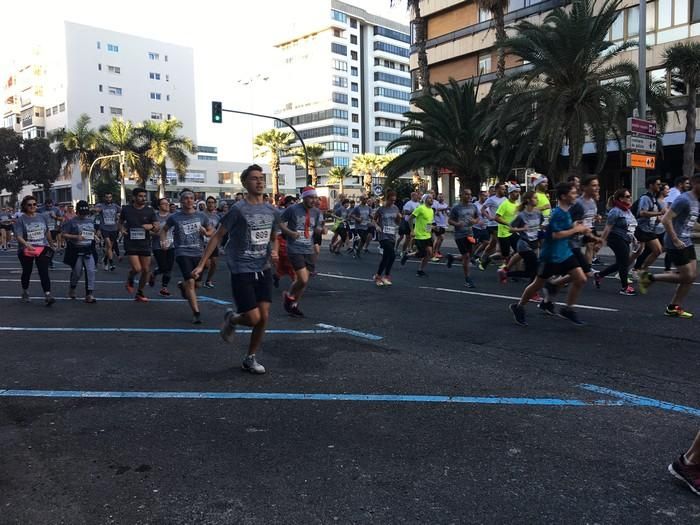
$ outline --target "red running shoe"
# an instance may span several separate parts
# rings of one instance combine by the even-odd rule
[[[686,484],[695,495],[700,495],[700,465],[690,465],[686,463],[683,453],[673,463],[668,466],[668,470],[673,476]]]

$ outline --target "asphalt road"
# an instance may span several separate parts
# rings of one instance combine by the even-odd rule
[[[215,290],[201,290],[204,325],[192,327],[188,308],[180,298],[135,304],[123,290],[124,264],[114,272],[98,271],[97,305],[66,300],[68,273],[61,264],[52,273],[57,304],[48,309],[41,304],[39,283],[31,283],[32,303],[19,303],[19,268],[13,253],[0,253],[0,524],[371,523],[548,523],[577,524],[700,523],[700,499],[670,477],[665,468],[688,445],[700,427],[700,392],[697,379],[700,342],[700,285],[696,285],[685,308],[699,315],[692,321],[665,318],[662,313],[672,288],[659,283],[647,296],[619,297],[616,280],[607,280],[600,291],[589,284],[581,297],[580,317],[588,323],[580,329],[561,319],[545,317],[532,305],[527,329],[514,324],[507,307],[525,283],[497,284],[494,267],[474,274],[478,289],[464,289],[460,268],[431,264],[428,278],[417,278],[413,261],[393,271],[394,287],[378,288],[370,281],[379,257],[373,253],[360,260],[329,255],[325,245],[318,272],[303,302],[304,320],[286,317],[277,299],[260,360],[269,370],[263,377],[246,374],[239,368],[249,336],[239,333],[232,349],[215,334],[230,296],[228,276],[220,270]]]

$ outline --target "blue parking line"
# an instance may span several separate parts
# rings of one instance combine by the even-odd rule
[[[700,409],[659,400],[619,391],[599,386],[588,384],[581,384],[579,387],[586,390],[615,397],[631,405],[656,408],[664,410],[688,414],[695,416],[700,416]]]
[[[0,397],[69,398],[108,398],[131,399],[201,399],[262,400],[316,401],[380,402],[387,403],[419,403],[497,405],[517,405],[562,407],[623,406],[627,404],[623,401],[607,400],[599,400],[589,401],[574,399],[502,397],[483,397],[428,395],[359,394],[323,393],[271,393],[249,392],[158,392],[136,391],[75,391],[53,390],[22,390],[9,389],[0,391]]]

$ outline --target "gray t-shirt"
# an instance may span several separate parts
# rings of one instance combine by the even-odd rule
[[[100,230],[110,232],[118,230],[118,218],[121,208],[120,206],[114,203],[107,204],[101,203],[96,205],[96,207],[99,217]]]
[[[280,217],[280,212],[269,203],[251,204],[244,199],[234,204],[221,220],[220,225],[229,233],[229,241],[226,247],[226,254],[230,272],[236,274],[262,272],[269,267],[269,258],[271,250],[271,242],[279,229]]]
[[[299,233],[299,237],[296,239],[286,238],[288,254],[294,254],[309,255],[313,253],[313,233],[316,228],[322,228],[322,212],[317,208],[311,208],[307,210],[303,204],[299,203],[285,209],[281,216],[281,223],[287,223],[288,228]],[[309,221],[308,228],[306,224],[307,213]]]
[[[215,210],[211,212],[207,210],[203,212],[208,219],[210,227],[215,231],[217,230],[222,217],[220,213]],[[210,237],[206,236],[205,235],[204,240],[205,244],[209,243]]]
[[[201,257],[203,253],[203,235],[200,228],[207,228],[209,224],[209,220],[205,214],[201,212],[187,213],[180,211],[169,216],[166,222],[166,226],[173,229],[173,236],[175,251],[175,256],[196,257]]]
[[[161,239],[159,234],[155,234],[151,236],[152,250],[167,250],[173,248],[174,237],[173,232],[174,231],[171,227],[166,234],[166,245],[161,245]],[[168,219],[172,214],[169,213],[163,216],[157,211],[156,216],[158,220],[160,229],[159,231],[163,229],[166,224]]]
[[[27,242],[34,246],[48,246],[48,242],[46,238],[46,233],[50,228],[49,220],[47,216],[43,214],[36,214],[31,217],[23,213],[17,220],[14,226],[14,232],[16,236],[20,236]]]
[[[654,199],[647,194],[640,196],[638,207],[639,212],[644,211],[657,212],[661,210],[656,199]],[[639,216],[637,219],[640,230],[649,233],[656,233],[659,218],[658,216],[652,217],[645,217]]]
[[[361,220],[355,220],[356,224],[356,228],[359,230],[367,230],[369,225],[369,219],[371,215],[372,211],[370,207],[365,205],[358,205],[353,209],[352,214],[355,218],[360,217]]]
[[[81,218],[80,216],[76,216],[63,225],[62,232],[74,235],[82,235],[83,240],[70,239],[68,242],[80,249],[83,249],[91,247],[94,241],[95,235],[95,226],[94,219],[88,216]]]
[[[478,208],[473,203],[465,204],[460,202],[451,209],[449,217],[452,221],[460,222],[465,225],[461,228],[454,226],[454,238],[457,239],[465,238],[473,235],[473,226],[472,222],[479,219],[479,215]]]
[[[674,200],[670,208],[676,215],[672,221],[673,228],[676,234],[686,247],[693,246],[693,240],[692,235],[700,213],[700,203],[691,190],[681,194]],[[667,234],[664,238],[664,246],[668,249],[678,249],[673,243],[671,236]]]
[[[500,197],[493,195],[486,199],[482,206],[482,215],[485,217],[491,217],[495,218],[496,212],[498,208],[507,197]],[[499,224],[493,219],[489,219],[487,222],[487,227],[495,227]]]
[[[49,225],[50,230],[60,230],[61,222],[60,218],[63,214],[56,206],[49,208],[44,208],[42,214],[47,218],[47,222]]]
[[[378,208],[375,213],[379,225],[377,230],[379,241],[386,240],[394,241],[398,230],[398,225],[396,222],[396,217],[400,216],[400,212],[397,206],[393,205],[389,207],[382,206]]]
[[[613,225],[609,235],[615,235],[621,238],[627,242],[631,242],[638,222],[630,210],[623,210],[617,207],[614,207],[608,212],[606,225]]]
[[[518,233],[518,241],[516,247],[518,252],[532,251],[537,244],[540,228],[543,222],[543,216],[540,210],[536,208],[531,212],[526,210],[520,211],[511,224],[515,228],[527,227],[526,230]]]

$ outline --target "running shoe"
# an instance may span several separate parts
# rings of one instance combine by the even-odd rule
[[[193,324],[197,325],[202,324],[201,315],[201,313],[199,312],[195,312],[193,313],[192,324]]]
[[[244,360],[241,367],[243,371],[247,371],[251,373],[258,374],[264,374],[266,371],[264,367],[256,361],[255,355],[248,355]]]
[[[112,262],[109,267],[110,272],[111,271],[113,271],[117,268],[116,267]]]
[[[601,277],[600,272],[595,272],[593,276],[595,285],[598,290],[599,288],[600,290],[603,277]]]
[[[26,303],[30,302],[30,297],[27,290],[23,290],[21,294],[21,301]]]
[[[373,278],[376,286],[380,287],[384,286],[384,284],[383,280],[380,275],[375,274]]]
[[[385,275],[382,279],[384,286],[392,286],[393,284],[391,276],[387,275]]]
[[[172,295],[171,294],[168,289],[167,287],[162,287],[159,292],[159,296],[160,295],[164,297],[168,297]]]
[[[521,326],[527,326],[525,315],[525,308],[517,303],[509,304],[509,308],[513,316],[516,323]]]
[[[502,267],[497,270],[497,275],[499,282],[503,285],[507,284],[508,280],[508,278],[507,271]]]
[[[47,294],[45,294],[45,303],[47,307],[49,307],[53,305],[56,301],[54,297],[49,293]]]
[[[476,288],[476,286],[472,279],[469,277],[465,277],[465,285],[466,287],[471,289]]]
[[[700,495],[700,465],[688,465],[683,454],[681,456],[668,466],[668,470],[673,476],[686,484],[694,494]]]
[[[155,283],[155,274],[156,273],[152,272],[149,274],[148,283],[149,287],[154,287]]]
[[[566,307],[562,307],[558,313],[559,317],[566,319],[578,326],[582,326],[586,324],[579,319],[575,310],[571,308]]]
[[[104,271],[108,271],[109,270],[109,266],[106,262],[104,265]]]
[[[556,315],[555,307],[553,302],[549,301],[544,301],[544,300],[540,302],[539,301],[538,307],[542,312],[548,315],[552,316]]]
[[[431,262],[439,262],[440,260],[440,258],[436,256],[435,256],[431,258]]]
[[[645,271],[640,272],[638,284],[640,292],[643,294],[647,293],[649,287],[653,281],[652,280],[650,272]]]
[[[637,294],[636,290],[630,285],[629,284],[626,288],[618,290],[620,295],[629,296],[636,296]]]
[[[480,271],[485,271],[487,264],[486,264],[481,260],[479,260],[477,266]]]
[[[125,287],[127,291],[130,295],[134,293],[134,284],[133,280],[127,280],[126,284],[125,282]]]
[[[290,313],[292,316],[297,317],[305,317],[304,313],[299,309],[298,303],[294,302],[291,306]]]
[[[678,305],[668,305],[665,310],[665,316],[679,318],[688,319],[693,318],[693,314],[684,310]]]
[[[535,293],[535,294],[530,300],[530,302],[540,303],[543,299],[541,295],[539,293]]]
[[[140,291],[136,293],[135,297],[135,301],[138,302],[145,303],[149,302],[149,299],[143,294],[144,293]]]
[[[603,263],[602,262],[597,256],[592,259],[591,264],[599,265]]]
[[[231,319],[234,314],[233,309],[230,308],[225,310],[224,321],[220,328],[220,335],[223,341],[227,343],[232,343],[234,340],[236,325],[231,323]]]
[[[420,277],[427,277],[427,273],[426,272],[422,270],[418,270],[416,273],[417,276]]]
[[[408,256],[407,252],[404,252],[401,257],[400,262],[400,263],[403,267],[405,265],[407,260],[408,260]]]
[[[89,295],[86,295],[85,300],[84,298],[85,303],[89,304],[93,304],[97,302],[96,298],[91,294],[87,294]]]
[[[639,279],[640,273],[638,270],[634,270],[634,268],[630,273],[629,278],[633,281],[638,281]]]
[[[215,287],[212,281],[206,281],[203,285],[203,287],[210,289],[212,289]]]
[[[73,300],[77,298],[76,288],[70,288],[69,293],[69,298]]]
[[[284,291],[283,294],[283,306],[286,312],[291,314],[292,312],[292,306],[294,303],[294,299],[290,296],[289,296],[288,292]]]
[[[453,254],[448,254],[447,257],[446,265],[448,269],[452,267],[454,261],[454,257],[455,258]]]

